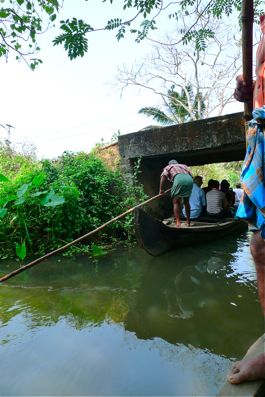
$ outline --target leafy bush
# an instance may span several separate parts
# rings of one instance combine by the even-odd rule
[[[56,248],[90,231],[113,218],[138,203],[145,198],[141,186],[126,183],[118,170],[114,171],[108,170],[101,160],[94,155],[65,153],[55,161],[47,160],[34,164],[29,159],[26,167],[21,167],[17,175],[11,174],[8,179],[4,174],[0,174],[0,239],[1,249],[0,254],[2,258],[16,254],[22,259],[27,255],[41,254]],[[100,236],[95,236],[94,240],[104,242],[114,239],[127,239],[132,237],[133,222],[131,214],[124,220],[117,221],[108,226]]]

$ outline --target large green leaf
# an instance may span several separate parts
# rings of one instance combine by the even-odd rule
[[[55,195],[48,203],[44,204],[44,206],[49,207],[54,207],[60,205],[62,205],[65,201],[64,197],[62,196],[57,196]]]
[[[17,191],[17,195],[18,197],[22,197],[26,192],[31,184],[32,183],[27,183],[29,184],[23,184]]]
[[[24,196],[22,196],[20,197],[16,200],[14,204],[16,205],[20,205],[24,203],[26,200]]]
[[[1,208],[0,211],[0,218],[3,218],[6,214],[7,213],[7,209],[5,208]]]
[[[54,193],[54,191],[52,191],[50,192],[44,196],[44,198],[40,201],[41,205],[45,206],[46,207],[54,207],[60,205],[62,205],[65,201],[65,200],[63,196],[60,196]]]
[[[24,241],[22,244],[16,244],[16,253],[18,257],[22,260],[25,259],[27,250],[26,247],[26,245]]]
[[[45,194],[49,191],[46,190],[44,191],[38,191],[31,194],[31,197],[37,197]]]

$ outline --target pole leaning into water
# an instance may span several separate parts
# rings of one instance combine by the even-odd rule
[[[1,283],[32,267],[38,264],[44,260],[56,254],[63,252],[71,246],[83,240],[100,231],[115,221],[127,215],[136,209],[162,196],[170,191],[170,188],[163,193],[156,195],[145,201],[129,209],[123,213],[113,218],[107,222],[95,229],[80,237],[61,247],[44,255],[41,257],[5,275],[0,278],[0,283]]]

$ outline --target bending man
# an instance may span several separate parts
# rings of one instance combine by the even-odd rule
[[[165,168],[164,168],[160,178],[160,188],[159,192],[161,195],[164,191],[164,186],[167,180],[173,184],[171,190],[171,195],[173,203],[173,210],[176,221],[176,226],[179,227],[181,226],[180,218],[181,212],[181,206],[182,198],[184,205],[187,219],[186,224],[190,227],[190,209],[189,198],[191,194],[193,185],[193,179],[190,171],[187,166],[183,164],[179,164],[176,160],[171,160]]]

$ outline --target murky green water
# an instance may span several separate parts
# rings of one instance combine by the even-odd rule
[[[1,312],[0,317],[0,395],[139,395],[213,396],[217,393],[233,360],[241,357],[249,346],[264,332],[264,324],[257,297],[254,265],[250,256],[247,235],[236,239],[230,237],[214,243],[179,250],[154,259],[138,248],[117,250],[95,262],[83,257],[71,259],[53,259],[19,275],[0,287]],[[0,264],[0,273],[4,274],[15,266]]]

